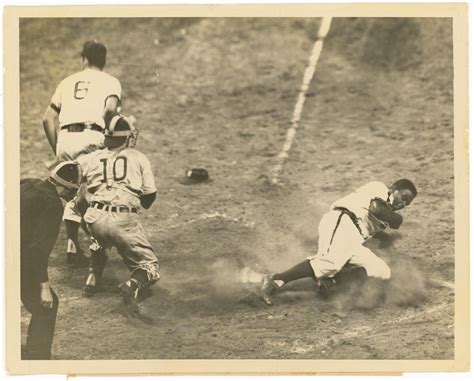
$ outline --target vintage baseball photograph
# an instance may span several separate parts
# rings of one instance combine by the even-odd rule
[[[7,299],[8,326],[15,372],[28,373],[30,369],[48,369],[53,373],[64,372],[70,359],[86,368],[90,360],[358,360],[428,360],[448,371],[468,368],[468,348],[468,302],[467,90],[454,79],[467,74],[467,7],[461,4],[437,7],[429,4],[392,16],[373,5],[374,16],[362,14],[353,6],[353,14],[289,7],[291,17],[271,12],[272,7],[235,15],[224,6],[216,15],[204,6],[183,16],[154,6],[150,12],[131,7],[112,17],[91,7],[76,12],[9,9],[6,18],[5,40],[10,32],[17,50],[6,73],[17,95],[9,112],[16,124],[8,126],[12,139],[6,179],[12,209],[7,210],[7,224],[18,231],[7,254],[8,286],[15,294]]]

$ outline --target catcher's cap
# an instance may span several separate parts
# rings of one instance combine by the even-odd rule
[[[56,166],[52,171],[50,177],[60,184],[68,188],[73,188],[78,189],[81,183],[82,179],[82,172],[80,166],[77,162],[71,161],[64,161]]]
[[[135,119],[133,116],[127,117],[120,114],[116,114],[111,120],[108,126],[105,131],[105,136],[114,137],[127,137],[131,135],[136,128],[134,126]]]
[[[101,43],[96,40],[89,40],[84,43],[82,53],[81,51],[81,56],[87,58],[90,64],[102,68],[105,66],[107,50],[104,44]]]
[[[106,147],[113,148],[117,147],[123,144],[130,148],[132,148],[136,145],[138,137],[138,131],[134,124],[136,120],[134,116],[126,116],[118,114],[113,117],[108,126],[105,130],[104,135],[106,139],[104,143]],[[112,141],[109,139],[112,138]]]
[[[179,181],[183,184],[193,184],[203,182],[209,180],[209,176],[208,171],[204,168],[191,168],[186,171],[185,177]]]

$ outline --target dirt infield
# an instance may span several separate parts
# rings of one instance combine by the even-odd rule
[[[453,69],[450,19],[334,19],[308,93],[296,138],[282,172],[280,186],[271,186],[271,171],[282,148],[304,72],[318,29],[320,19],[23,19],[20,24],[21,110],[21,177],[46,177],[44,162],[53,158],[41,126],[41,117],[59,80],[80,68],[79,54],[83,41],[95,37],[106,43],[109,53],[106,71],[120,78],[123,89],[123,113],[136,115],[140,132],[138,147],[151,160],[158,187],[158,202],[141,216],[161,262],[162,278],[141,305],[146,319],[128,318],[121,313],[117,286],[128,274],[114,251],[105,272],[104,291],[90,300],[80,297],[87,270],[67,268],[64,257],[65,237],[63,229],[50,260],[50,279],[61,300],[53,352],[54,359],[224,359],[266,358],[325,359],[454,359],[454,290],[425,282],[431,279],[454,283]],[[331,202],[370,180],[379,180],[389,184],[400,176],[412,179],[420,190],[417,199],[403,213],[405,222],[400,231],[373,241],[370,246],[392,266],[394,276],[385,305],[370,309],[370,291],[357,306],[342,295],[331,300],[318,299],[312,282],[300,281],[275,297],[275,306],[266,308],[256,295],[257,285],[240,283],[240,273],[245,266],[259,272],[277,272],[316,251],[318,219]],[[184,185],[179,182],[188,167],[207,167],[212,180],[202,184]],[[24,338],[27,318],[25,312],[22,327]]]

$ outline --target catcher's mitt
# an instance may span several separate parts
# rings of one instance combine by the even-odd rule
[[[382,222],[387,224],[393,229],[398,229],[402,223],[403,219],[401,215],[393,211],[390,204],[386,201],[380,198],[375,198],[370,202],[369,213],[369,217],[374,217],[378,220]]]

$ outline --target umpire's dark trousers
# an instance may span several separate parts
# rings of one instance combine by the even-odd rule
[[[57,312],[59,303],[58,298],[54,291],[51,289],[53,300],[53,305],[51,309],[43,308],[40,303],[42,301],[40,296],[41,292],[39,283],[32,281],[33,277],[33,270],[31,264],[27,263],[21,263],[21,300],[26,309],[32,314],[31,319],[28,327],[26,347],[26,353],[22,353],[22,359],[37,360],[47,360],[51,358],[51,348],[53,340]]]

